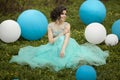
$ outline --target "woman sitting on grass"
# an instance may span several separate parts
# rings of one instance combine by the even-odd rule
[[[66,18],[67,9],[63,6],[57,6],[51,13],[51,20],[54,22],[49,23],[48,28],[48,36],[49,42],[45,45],[41,45],[37,47],[29,46],[24,47],[19,50],[18,55],[12,57],[11,61],[10,59],[10,64],[11,62],[15,62],[21,65],[28,65],[33,68],[38,67],[40,68],[49,67],[49,68],[55,70],[53,71],[58,71],[65,68],[76,68],[80,65],[86,64],[99,66],[100,65],[106,64],[106,59],[108,56],[108,52],[104,51],[103,51],[98,47],[95,45],[88,43],[80,45],[74,40],[76,39],[70,38],[70,24],[67,22],[65,22]]]

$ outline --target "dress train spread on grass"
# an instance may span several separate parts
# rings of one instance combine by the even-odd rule
[[[65,36],[60,36],[53,44],[49,43],[45,44],[46,45],[41,45],[37,47],[30,46],[24,47],[19,50],[18,55],[13,56],[11,60],[10,59],[10,63],[14,62],[19,64],[22,65],[28,65],[32,68],[36,68],[37,67],[41,68],[48,67],[56,71],[58,71],[65,68],[76,68],[80,65],[85,64],[93,65],[97,66],[106,64],[106,59],[108,56],[108,51],[104,51],[102,50],[97,46],[93,44],[87,43],[79,45],[73,38],[70,38],[67,46],[65,50],[64,57],[62,58],[60,57],[60,53],[64,40]]]

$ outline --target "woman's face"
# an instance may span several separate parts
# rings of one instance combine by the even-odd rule
[[[60,16],[60,20],[64,22],[66,19],[66,10],[63,10],[63,11]]]

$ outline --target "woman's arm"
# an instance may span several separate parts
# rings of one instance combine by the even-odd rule
[[[49,43],[53,44],[55,40],[53,37],[53,34],[51,29],[48,25],[48,37]]]
[[[70,24],[67,24],[65,31],[64,29],[65,34],[66,32],[64,42],[60,53],[60,57],[63,57],[64,56],[64,52],[67,45],[69,41],[70,35]]]

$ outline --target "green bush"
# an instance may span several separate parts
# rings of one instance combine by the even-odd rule
[[[75,74],[76,70],[69,69],[65,69],[58,72],[54,72],[50,71],[51,70],[47,68],[43,69],[38,68],[32,69],[28,66],[22,66],[15,63],[11,63],[10,65],[9,61],[13,55],[17,55],[18,52],[20,48],[26,46],[30,45],[34,46],[38,46],[42,44],[46,44],[48,42],[47,37],[47,33],[41,40],[35,41],[29,41],[25,40],[21,37],[19,40],[13,43],[10,43],[8,44],[1,41],[0,42],[0,80],[11,80],[15,78],[17,78],[20,80],[75,80]],[[44,13],[49,21],[50,22],[49,14],[54,7],[61,4],[65,5],[68,9],[68,14],[67,20],[71,25],[71,37],[76,39],[76,41],[80,44],[87,42],[85,39],[84,34],[84,32],[86,25],[85,25],[80,21],[78,13],[78,10],[80,6],[83,2],[85,0],[66,0],[66,2],[55,2],[55,0],[0,0],[0,22],[4,21],[2,20],[10,19],[17,20],[17,18],[21,12],[27,9],[35,9],[39,10]],[[118,45],[112,47],[108,46],[107,47],[104,43],[97,45],[100,47],[104,50],[109,50],[109,58],[108,56],[106,65],[98,66],[94,66],[95,69],[97,73],[97,80],[120,80],[120,76],[119,78],[120,72],[120,49],[120,43],[118,43]],[[107,15],[103,24],[105,27],[107,31],[107,33],[111,33],[111,27],[114,21],[120,18],[120,0],[114,1],[116,0],[106,0],[108,1],[102,0],[106,7],[107,11]]]

